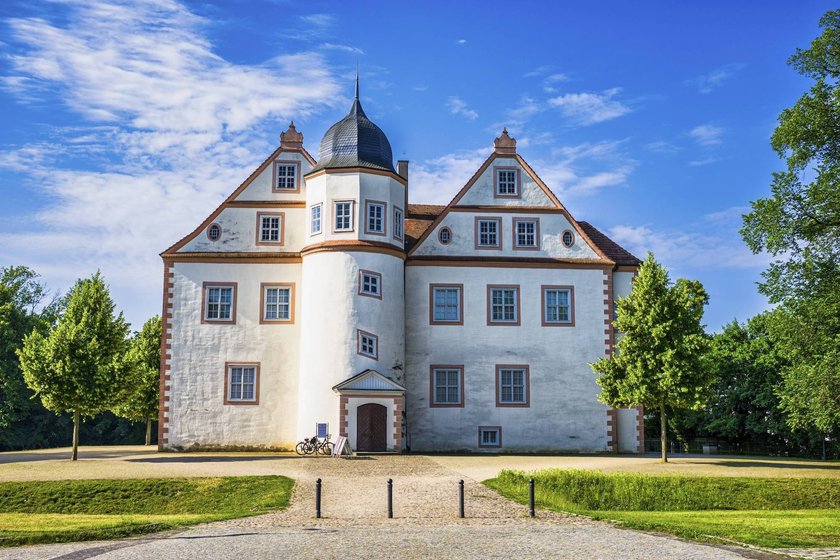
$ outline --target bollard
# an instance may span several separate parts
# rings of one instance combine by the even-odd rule
[[[465,518],[464,498],[465,494],[464,493],[464,480],[460,480],[459,485],[459,518]]]
[[[389,519],[393,518],[393,502],[392,498],[393,490],[393,483],[392,479],[388,479],[387,484],[387,516]]]
[[[531,518],[535,517],[535,482],[534,478],[530,478],[529,483],[529,512]]]
[[[322,486],[322,482],[319,477],[316,481],[316,494],[315,498],[316,502],[316,506],[315,517],[317,518],[321,518],[321,504]]]

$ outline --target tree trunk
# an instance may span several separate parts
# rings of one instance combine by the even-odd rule
[[[145,445],[147,446],[151,445],[151,433],[152,421],[151,419],[147,419],[146,428]]]
[[[80,428],[80,413],[77,408],[74,412],[74,420],[72,446],[72,461],[76,461],[78,457],[79,430]]]
[[[661,463],[668,463],[667,456],[667,424],[666,417],[665,404],[663,400],[660,405],[660,412],[661,434]]]

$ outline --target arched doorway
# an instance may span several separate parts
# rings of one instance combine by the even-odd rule
[[[387,434],[386,430],[387,422],[387,408],[383,405],[371,403],[358,406],[356,424],[357,429],[356,438],[356,447],[358,451],[378,452],[382,452],[386,451],[387,439]]]

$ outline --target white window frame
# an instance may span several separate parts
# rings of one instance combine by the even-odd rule
[[[296,163],[282,162],[277,162],[275,170],[275,182],[273,190],[278,191],[296,191],[298,188],[298,183],[297,170],[298,166]],[[281,176],[281,168],[284,169],[284,174]],[[291,174],[286,173],[290,168]],[[285,185],[280,187],[281,182]]]
[[[263,303],[261,311],[262,322],[293,322],[294,290],[293,284],[264,284],[262,287],[262,301]],[[277,294],[275,301],[270,301],[269,293],[276,290]],[[270,306],[274,306],[275,317],[268,317]],[[281,291],[286,293],[286,301],[281,301]]]
[[[492,218],[476,218],[476,234],[475,241],[477,249],[485,248],[502,249],[502,218],[494,217]],[[493,236],[494,242],[491,243],[491,236]],[[490,224],[494,224],[491,232]],[[487,226],[485,231],[482,230]]]
[[[282,242],[282,216],[274,214],[259,214],[260,224],[260,233],[259,237],[260,243],[265,243],[278,244]],[[272,222],[276,221],[276,227]],[[268,220],[268,225],[265,224]]]
[[[393,237],[398,240],[402,241],[404,237],[404,213],[402,209],[394,205],[393,222]]]
[[[510,286],[490,285],[487,292],[488,302],[488,325],[520,325],[520,299],[519,286]],[[512,301],[508,301],[507,294],[509,291],[512,295]],[[496,293],[501,293],[501,301],[497,301]],[[508,312],[509,308],[512,312],[512,317],[508,319]]]
[[[333,232],[350,232],[354,231],[354,211],[355,201],[351,200],[341,200],[339,201],[334,201],[333,206],[334,211],[333,228]],[[341,225],[339,222],[341,219]]]
[[[542,313],[543,325],[548,326],[572,326],[574,323],[574,290],[572,286],[542,286]],[[566,304],[561,306],[559,294],[566,293]],[[565,319],[560,319],[560,312],[564,307],[567,308],[567,314]],[[551,293],[557,296],[554,302],[551,301]]]
[[[514,247],[520,249],[539,249],[539,219],[517,218],[513,219],[514,231]],[[531,232],[526,231],[520,232],[520,226],[531,226]],[[530,244],[528,242],[530,237]]]
[[[203,318],[204,322],[210,322],[231,323],[235,322],[236,289],[235,285],[229,285],[221,284],[217,285],[206,283],[204,286],[204,301]],[[229,300],[225,302],[222,293],[229,293]],[[227,314],[222,314],[225,308],[227,309]],[[210,311],[215,309],[215,313]]]
[[[378,336],[368,332],[359,329],[357,332],[357,354],[376,360],[378,360]]]
[[[430,324],[463,324],[463,285],[459,284],[432,284],[430,288],[431,294],[431,299],[430,304],[431,308],[430,315]],[[456,318],[446,318],[447,311],[453,307],[450,295],[454,291],[455,301]],[[444,300],[440,306],[438,304],[438,292],[445,292]],[[443,318],[438,318],[438,310],[440,307],[443,311]]]
[[[509,167],[503,167],[499,168],[495,168],[495,185],[496,183],[495,194],[498,197],[519,197],[519,172],[517,168]]]
[[[376,201],[366,201],[365,224],[365,233],[384,236],[386,233],[386,219],[387,203]],[[378,217],[374,214],[378,210]]]
[[[259,366],[255,364],[245,364],[229,363],[227,366],[227,373],[226,402],[238,404],[247,403],[256,404],[258,401],[259,379]],[[251,396],[246,398],[246,388],[250,388],[251,392]],[[251,376],[250,381],[246,381],[246,375],[250,370]]]
[[[502,448],[502,431],[501,426],[479,426],[478,431],[478,448]],[[484,433],[494,433],[495,435],[492,442],[484,442]]]
[[[323,204],[321,203],[310,206],[310,235],[316,235],[322,233],[323,210]],[[317,211],[317,218],[316,215],[316,209]]]
[[[359,279],[358,294],[364,296],[382,299],[382,275],[379,273],[367,270],[359,269]],[[375,285],[376,289],[374,290],[370,289]]]
[[[528,386],[529,382],[529,367],[520,365],[496,365],[497,385],[498,390],[497,399],[497,406],[501,407],[508,406],[529,406],[530,391]],[[517,390],[521,393],[517,396]],[[506,397],[506,390],[508,393]]]
[[[463,366],[431,366],[431,405],[434,407],[462,407],[464,402],[463,389]],[[443,400],[439,399],[439,391],[442,387],[445,392],[445,396]],[[449,398],[452,396],[451,391],[454,387],[455,393],[455,398]],[[444,376],[442,384],[438,383],[441,379],[441,374]]]

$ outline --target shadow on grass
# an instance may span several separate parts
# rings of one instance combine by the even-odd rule
[[[829,462],[817,464],[810,463],[810,464],[772,460],[752,460],[730,461],[723,460],[713,463],[717,466],[723,467],[746,468],[767,468],[790,469],[832,470],[840,470],[840,464],[833,462]]]

